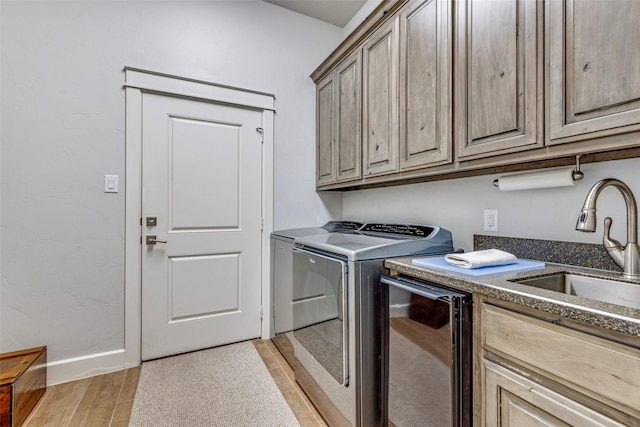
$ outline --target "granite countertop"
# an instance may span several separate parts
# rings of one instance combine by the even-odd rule
[[[618,332],[640,339],[640,310],[547,290],[512,282],[514,280],[548,275],[556,273],[567,272],[595,277],[621,280],[621,275],[615,272],[547,262],[543,269],[475,276],[414,265],[411,258],[394,258],[385,260],[385,266],[402,274],[416,278],[423,279],[455,289],[472,293],[478,293],[493,298],[535,309],[585,324]]]

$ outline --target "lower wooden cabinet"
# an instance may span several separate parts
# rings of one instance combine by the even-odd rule
[[[487,426],[624,426],[640,426],[640,348],[613,341],[489,304],[482,303],[480,342],[482,346],[481,357],[478,364],[481,370],[480,385],[475,392],[482,394],[481,403],[482,425]]]
[[[554,426],[579,426],[583,427],[598,426],[621,426],[625,425],[576,402],[548,388],[542,386],[506,368],[484,359],[483,363],[485,382],[484,393],[486,401],[485,418],[485,426],[511,426],[515,427]]]

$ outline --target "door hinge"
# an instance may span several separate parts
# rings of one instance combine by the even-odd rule
[[[261,127],[257,127],[256,130],[260,135],[261,137],[261,143],[264,143],[264,129]]]
[[[264,218],[261,218],[261,231],[264,231]]]
[[[263,306],[260,306],[260,318],[262,321],[264,314]]]

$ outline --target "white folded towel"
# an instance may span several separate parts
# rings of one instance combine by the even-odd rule
[[[449,264],[460,267],[470,269],[483,267],[504,265],[516,263],[517,259],[513,254],[496,249],[490,249],[465,253],[445,254],[445,259]]]

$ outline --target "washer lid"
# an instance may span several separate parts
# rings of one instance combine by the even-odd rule
[[[397,224],[366,224],[361,230],[355,233],[330,233],[322,235],[306,236],[295,239],[295,246],[313,250],[318,250],[326,253],[341,255],[355,261],[361,260],[387,258],[423,254],[436,254],[452,252],[454,250],[450,231],[433,226]]]
[[[324,234],[335,232],[354,232],[361,228],[364,224],[363,222],[353,221],[333,220],[320,227],[299,228],[273,231],[271,235],[281,237],[293,240],[300,237]]]

